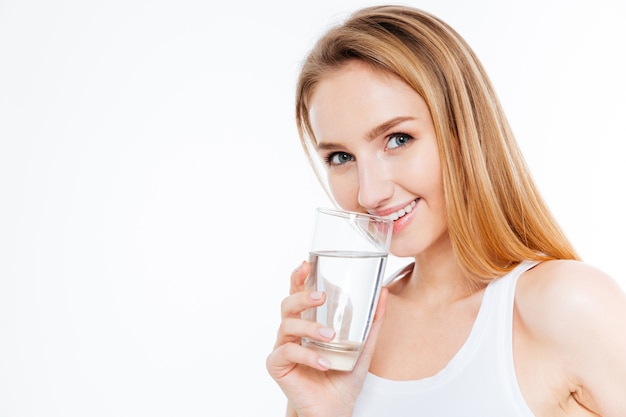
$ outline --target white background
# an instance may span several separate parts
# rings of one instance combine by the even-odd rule
[[[321,32],[357,7],[375,2],[339,0],[287,1],[116,0],[104,2],[72,0],[0,0],[0,417],[63,416],[274,416],[283,414],[284,398],[264,369],[279,321],[279,303],[288,291],[289,272],[305,257],[314,206],[327,203],[300,149],[293,119],[293,91],[300,60]],[[622,0],[574,0],[486,1],[423,0],[409,3],[434,13],[453,25],[475,49],[490,74],[543,195],[584,259],[610,273],[625,287],[624,214],[626,84],[624,56],[626,9]]]

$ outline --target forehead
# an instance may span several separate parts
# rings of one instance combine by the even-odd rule
[[[409,88],[404,82],[392,74],[384,71],[375,69],[364,63],[357,61],[351,61],[335,69],[330,70],[320,78],[309,99],[309,110],[312,112],[342,104],[347,101],[353,104],[356,99],[375,98],[374,93],[379,96],[387,91],[397,88],[402,84]]]
[[[406,83],[394,75],[380,70],[376,70],[363,63],[351,62],[324,76],[314,90],[309,101],[309,117],[312,130],[318,141],[331,140],[347,136],[361,135],[375,126],[388,120],[399,117],[424,117],[423,112],[429,113],[425,103],[421,96]]]

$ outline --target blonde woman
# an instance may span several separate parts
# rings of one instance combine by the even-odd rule
[[[605,273],[581,262],[539,195],[485,72],[469,46],[446,23],[422,11],[397,5],[363,8],[321,38],[304,61],[297,88],[296,113],[302,143],[330,196],[341,208],[395,218],[391,252],[400,257],[414,257],[414,262],[383,290],[370,338],[353,372],[331,371],[327,359],[299,345],[302,336],[328,342],[335,335],[318,324],[300,319],[302,310],[324,304],[325,296],[302,289],[310,266],[305,261],[292,273],[290,294],[281,305],[282,320],[273,352],[267,357],[267,369],[288,398],[287,416],[475,416],[479,417],[626,416],[626,295]]]

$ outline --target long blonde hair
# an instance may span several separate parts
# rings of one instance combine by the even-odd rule
[[[470,47],[452,28],[436,17],[417,9],[399,6],[376,6],[362,9],[353,14],[342,24],[329,30],[316,44],[304,61],[298,81],[296,95],[296,117],[301,141],[315,169],[315,138],[309,120],[308,105],[317,83],[330,71],[335,71],[350,61],[356,60],[399,77],[423,97],[431,113],[438,141],[450,238],[460,265],[474,282],[486,282],[502,275],[523,260],[578,259],[577,254],[547,208],[534,183],[486,73]],[[322,181],[322,173],[316,167],[316,173]]]

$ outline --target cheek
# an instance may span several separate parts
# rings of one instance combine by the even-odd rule
[[[438,195],[439,203],[443,205],[444,196],[443,183],[443,179],[442,175],[441,168],[438,164],[433,164],[432,170],[430,172],[431,178],[432,190],[433,194]]]
[[[328,184],[332,195],[334,199],[340,207],[346,210],[357,211],[359,207],[358,202],[358,186],[356,182],[352,181],[348,178],[350,176],[328,176]]]
[[[443,198],[443,182],[442,171],[437,150],[433,145],[432,147],[425,152],[415,161],[407,166],[411,167],[412,169],[411,173],[415,183],[420,184],[420,188],[433,200],[432,203]]]

